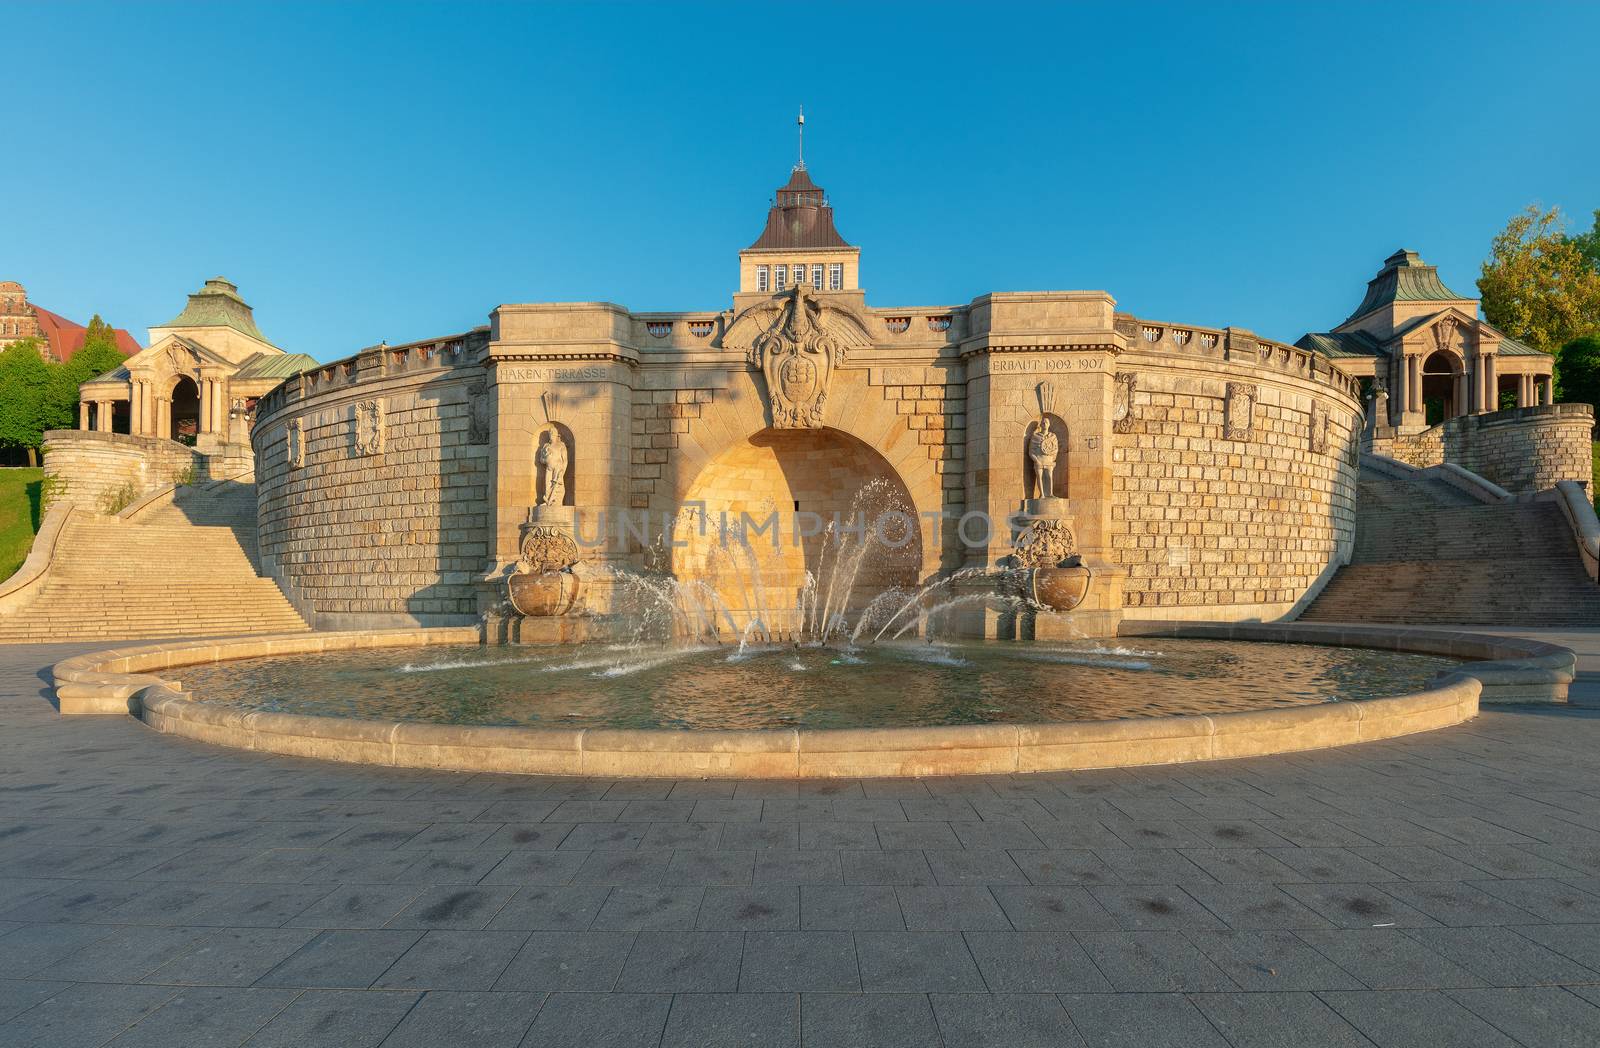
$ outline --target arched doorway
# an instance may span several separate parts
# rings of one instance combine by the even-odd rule
[[[1426,423],[1431,426],[1466,412],[1466,405],[1460,402],[1465,392],[1465,384],[1460,380],[1463,373],[1461,361],[1452,353],[1440,349],[1425,358],[1422,370],[1422,396]]]
[[[916,587],[922,568],[922,535],[916,507],[905,484],[883,455],[859,439],[834,429],[766,429],[730,446],[710,461],[689,486],[674,530],[673,573],[680,581],[709,587],[741,626],[756,614],[770,627],[787,631],[804,617],[803,607],[824,604],[835,611],[857,612],[886,589]]]
[[[186,376],[178,377],[172,391],[170,411],[171,423],[170,439],[190,444],[194,443],[199,431],[200,402],[198,386],[194,380]]]

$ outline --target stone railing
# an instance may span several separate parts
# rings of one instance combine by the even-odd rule
[[[144,495],[183,480],[190,481],[205,474],[205,457],[194,449],[169,439],[85,430],[51,430],[44,434],[44,472],[51,481],[51,502],[63,502],[97,513],[115,513]]]
[[[400,376],[481,365],[481,355],[488,343],[488,327],[480,327],[465,333],[392,346],[382,345],[367,347],[350,356],[288,378],[258,400],[255,416],[257,423],[308,397],[347,388],[382,377]]]
[[[1593,408],[1583,404],[1557,404],[1526,407],[1452,418],[1419,433],[1374,436],[1370,450],[1420,468],[1452,463],[1486,478],[1517,496],[1553,489],[1561,480],[1590,485],[1592,477]]]
[[[1359,381],[1334,367],[1325,357],[1312,351],[1262,338],[1246,329],[1232,327],[1217,329],[1143,319],[1117,312],[1114,322],[1116,331],[1130,340],[1129,353],[1174,353],[1205,359],[1241,362],[1332,387],[1361,404]]]

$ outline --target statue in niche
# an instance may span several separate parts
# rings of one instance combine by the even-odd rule
[[[1054,495],[1054,469],[1059,450],[1059,439],[1055,433],[1051,431],[1049,416],[1041,416],[1040,424],[1029,440],[1028,451],[1029,458],[1033,465],[1038,485],[1038,496],[1045,499]]]
[[[564,438],[554,426],[546,426],[536,457],[537,463],[544,471],[543,483],[538,494],[537,503],[541,505],[558,506],[563,504],[565,499],[565,476],[569,459],[569,452]]]

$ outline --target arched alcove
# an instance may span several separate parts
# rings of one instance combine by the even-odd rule
[[[1038,420],[1030,422],[1025,431],[1022,446],[1024,489],[1024,498],[1054,497],[1069,498],[1068,457],[1068,431],[1064,420],[1053,412],[1043,416],[1049,421],[1050,431],[1057,437],[1058,443],[1052,478],[1052,491],[1039,491],[1038,477],[1029,451],[1034,435],[1041,428]]]

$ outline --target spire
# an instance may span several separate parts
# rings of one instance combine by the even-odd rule
[[[805,164],[803,154],[803,137],[805,121],[803,110],[803,104],[799,108],[799,113],[797,121],[798,131],[798,159],[796,167],[797,170],[805,170]]]

